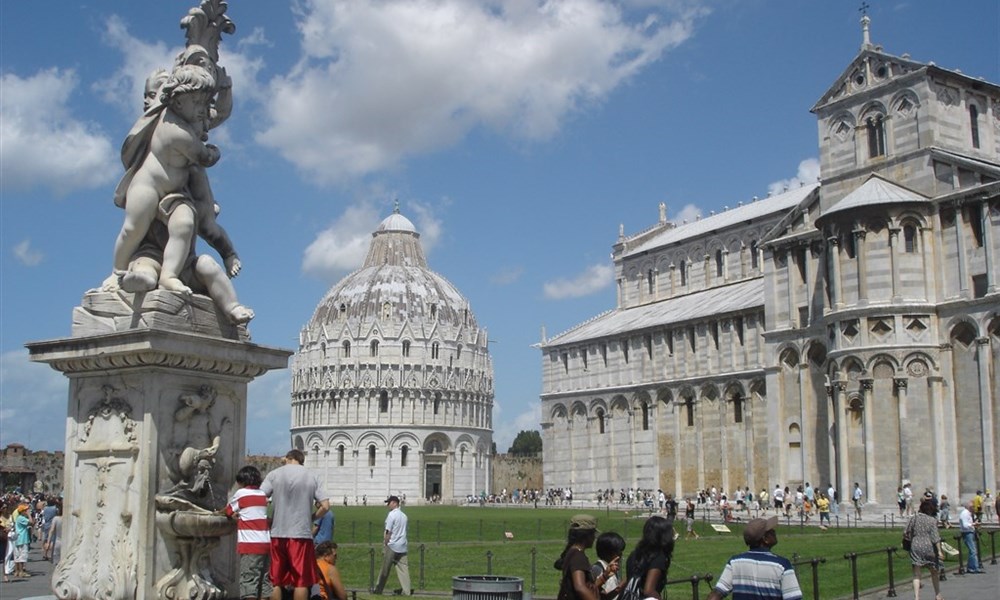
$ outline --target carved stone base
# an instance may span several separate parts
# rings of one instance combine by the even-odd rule
[[[231,340],[248,341],[250,336],[246,326],[231,324],[209,297],[200,295],[184,296],[175,292],[158,289],[149,292],[129,293],[124,291],[110,292],[91,290],[84,295],[80,306],[73,310],[72,336],[79,337],[140,329],[155,329],[193,332]]]
[[[171,597],[212,599],[237,596],[238,566],[230,524],[220,517],[205,514],[224,506],[228,491],[244,459],[247,383],[270,369],[285,368],[291,352],[192,332],[167,331],[159,328],[139,328],[122,331],[27,344],[32,360],[49,364],[70,378],[65,460],[63,556],[53,576],[53,590],[59,599],[147,600]],[[167,532],[156,525],[157,517],[168,518],[172,528]],[[157,496],[172,500],[159,503],[162,513],[157,514]]]

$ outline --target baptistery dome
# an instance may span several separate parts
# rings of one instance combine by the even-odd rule
[[[489,491],[489,458],[492,440],[493,372],[486,331],[479,327],[466,299],[448,280],[428,268],[416,227],[397,209],[375,229],[364,265],[333,286],[319,303],[313,317],[301,332],[299,352],[294,359],[292,389],[292,444],[306,452],[306,466],[313,470],[335,501],[364,502],[366,498],[380,502],[389,493],[417,500],[450,500]]]

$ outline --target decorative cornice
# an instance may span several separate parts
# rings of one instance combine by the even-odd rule
[[[31,361],[46,363],[66,375],[71,375],[156,368],[199,372],[230,376],[242,379],[253,379],[271,370],[286,368],[291,351],[197,334],[151,329],[142,329],[83,337],[57,339],[26,344]]]

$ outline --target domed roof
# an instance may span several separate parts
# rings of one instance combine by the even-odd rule
[[[394,212],[383,220],[377,228],[375,232],[390,231],[398,231],[416,233],[416,229],[412,222],[407,218],[399,213],[397,208]]]
[[[348,321],[367,322],[393,320],[398,323],[409,322],[414,324],[422,322],[476,327],[468,302],[454,286],[442,276],[428,268],[417,230],[411,221],[399,213],[397,207],[393,214],[382,221],[375,232],[363,267],[348,275],[332,287],[320,302],[309,324],[309,328]]]

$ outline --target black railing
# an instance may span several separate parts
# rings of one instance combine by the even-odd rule
[[[850,566],[851,570],[853,599],[859,599],[860,595],[857,565],[857,559],[866,556],[882,554],[886,554],[887,558],[888,574],[888,589],[886,595],[888,597],[896,597],[894,577],[893,556],[899,547],[886,547],[883,548],[860,552],[852,552],[844,555],[844,559],[850,561]]]
[[[826,557],[817,557],[809,559],[799,559],[798,555],[793,555],[793,559],[792,563],[793,567],[810,564],[812,586],[813,590],[813,596],[814,600],[820,600],[820,587],[818,566],[826,562]],[[795,572],[798,572],[797,567]]]
[[[711,582],[713,578],[712,574],[706,573],[704,574],[693,574],[686,578],[671,580],[668,579],[665,584],[667,586],[683,584],[687,583],[691,586],[692,600],[699,600],[699,586],[700,582],[705,581],[711,591]]]

